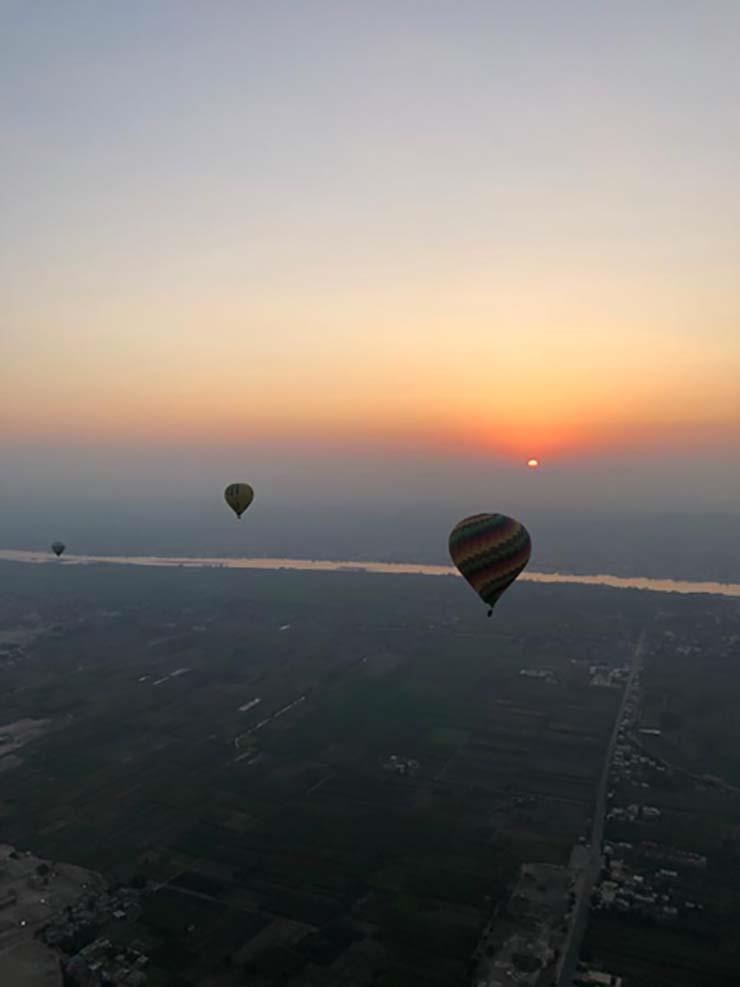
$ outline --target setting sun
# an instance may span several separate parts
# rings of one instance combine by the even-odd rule
[[[530,458],[527,462],[527,466],[531,469],[535,469],[539,467],[539,460],[535,458]]]

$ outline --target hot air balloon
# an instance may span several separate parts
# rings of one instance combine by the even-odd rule
[[[66,546],[65,544],[59,541],[54,541],[51,546],[51,549],[57,557],[61,556],[65,550]]]
[[[239,518],[250,505],[253,501],[254,495],[253,489],[249,484],[241,482],[242,483],[233,483],[227,486],[224,495],[226,501]]]
[[[493,608],[500,597],[527,565],[531,554],[531,538],[525,527],[516,519],[500,514],[482,513],[465,518],[456,525],[449,537],[449,551],[452,559],[461,574],[489,607],[488,617],[492,614]]]

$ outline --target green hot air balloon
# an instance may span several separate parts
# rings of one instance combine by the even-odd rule
[[[226,489],[224,493],[224,498],[239,519],[250,505],[254,498],[254,492],[251,486],[246,483],[231,483]]]

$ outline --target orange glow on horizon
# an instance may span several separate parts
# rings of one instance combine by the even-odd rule
[[[152,397],[148,402],[123,406],[111,401],[91,416],[81,402],[75,407],[58,408],[52,423],[28,410],[25,419],[6,432],[13,442],[48,442],[84,446],[99,443],[153,449],[160,447],[269,447],[277,450],[301,449],[329,455],[359,455],[381,453],[447,458],[492,458],[537,469],[545,457],[551,465],[568,460],[601,459],[629,452],[650,455],[716,449],[736,450],[740,445],[740,423],[648,420],[558,421],[533,415],[519,419],[501,415],[481,423],[481,416],[425,414],[378,403],[374,415],[366,406],[312,407],[304,410],[300,403],[276,411],[264,406],[235,409],[222,400],[210,404],[202,398],[182,404],[170,404]],[[531,457],[531,448],[538,448],[539,457]]]

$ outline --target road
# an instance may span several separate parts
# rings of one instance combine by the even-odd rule
[[[636,676],[640,668],[648,630],[643,630],[635,646],[630,673],[626,684],[604,760],[592,820],[591,841],[591,853],[589,865],[580,879],[572,923],[563,950],[557,982],[558,987],[571,987],[588,921],[591,895],[601,869],[602,848],[610,768],[620,728]]]

